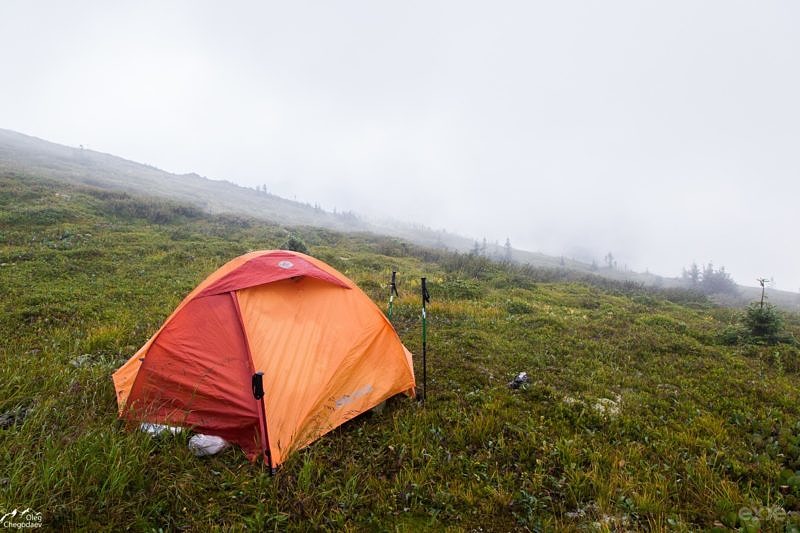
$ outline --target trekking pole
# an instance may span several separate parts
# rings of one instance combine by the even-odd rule
[[[391,321],[393,314],[393,301],[395,296],[399,297],[396,286],[396,276],[397,272],[393,270],[391,278],[390,293],[388,309],[388,317]]]
[[[422,276],[421,281],[422,311],[422,347],[423,369],[423,391],[421,401],[424,404],[426,400],[427,392],[427,321],[426,304],[430,302],[430,297],[427,289],[426,278]]]
[[[259,416],[259,421],[262,449],[262,453],[265,461],[270,466],[270,474],[274,475],[276,470],[273,465],[272,460],[271,453],[269,448],[266,418],[264,396],[265,396],[263,382],[263,372],[259,371],[252,375],[252,390],[254,398],[260,403]]]

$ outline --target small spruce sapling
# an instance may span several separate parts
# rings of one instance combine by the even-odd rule
[[[781,340],[779,334],[782,327],[782,319],[775,306],[765,302],[765,284],[767,280],[764,278],[759,278],[758,280],[762,288],[762,292],[760,302],[753,302],[748,307],[744,319],[744,323],[749,333],[754,339],[771,344],[775,344]]]

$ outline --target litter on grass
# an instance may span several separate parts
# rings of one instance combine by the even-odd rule
[[[187,446],[194,455],[200,457],[214,455],[222,451],[230,445],[225,439],[217,436],[201,434],[195,434],[189,440]],[[169,434],[174,435],[182,433],[184,429],[180,427],[176,427],[152,423],[141,423],[140,430],[154,437],[158,437]]]
[[[150,423],[142,423],[140,426],[140,430],[147,433],[153,437],[160,436],[168,432],[174,435],[179,434],[183,431],[183,428],[164,425],[160,424]]]
[[[229,446],[229,443],[223,438],[216,436],[200,434],[196,434],[189,439],[188,448],[198,457],[214,455],[222,451]]]

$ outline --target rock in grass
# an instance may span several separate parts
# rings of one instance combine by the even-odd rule
[[[70,363],[73,367],[78,368],[88,365],[92,363],[92,358],[91,354],[83,354],[71,360]]]
[[[379,415],[382,414],[386,406],[386,402],[385,400],[374,407],[373,407],[371,411],[375,414]]]
[[[0,428],[5,429],[14,425],[15,417],[14,412],[4,412],[0,417]]]
[[[22,407],[20,406],[16,408],[0,414],[0,429],[7,429],[13,426],[21,424],[27,416],[31,409],[27,407]]]
[[[615,399],[605,398],[599,398],[592,407],[599,414],[608,418],[616,418],[621,413],[622,403],[622,396],[616,395]]]
[[[521,372],[517,375],[516,375],[512,381],[508,383],[508,387],[514,389],[518,389],[524,384],[528,383],[530,380],[526,372]]]

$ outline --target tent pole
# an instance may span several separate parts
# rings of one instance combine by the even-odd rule
[[[426,303],[430,303],[430,297],[427,289],[426,278],[422,276],[421,280],[422,312],[422,346],[423,368],[423,390],[421,398],[421,402],[424,404],[427,397],[427,322]]]
[[[272,462],[271,453],[269,449],[267,429],[264,396],[263,377],[264,373],[260,371],[253,374],[252,379],[252,390],[254,397],[259,403],[259,420],[262,449],[262,454],[265,461],[269,466],[271,475],[275,475],[275,469]]]

